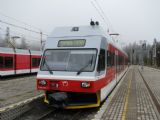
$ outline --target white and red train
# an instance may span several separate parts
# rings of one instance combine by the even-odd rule
[[[13,75],[29,73],[33,73],[38,71],[41,56],[41,52],[39,51],[33,51],[29,50],[17,49],[8,48],[0,47],[0,76],[4,76]]]
[[[62,107],[66,109],[88,108],[93,107],[98,107],[100,104],[108,95],[118,82],[127,69],[128,57],[126,53],[122,50],[115,46],[111,41],[111,37],[103,31],[101,27],[97,25],[90,25],[92,26],[69,27],[64,27],[56,28],[51,35],[47,39],[39,70],[37,76],[37,90],[45,90],[45,97],[44,101],[48,104],[55,107]]]

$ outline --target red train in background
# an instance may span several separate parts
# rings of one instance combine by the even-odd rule
[[[20,49],[16,49],[10,48],[0,47],[0,76],[4,76],[13,75],[29,73],[34,73],[38,71],[41,56],[41,52],[39,51],[26,50]]]

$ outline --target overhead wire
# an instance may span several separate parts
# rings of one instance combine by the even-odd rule
[[[33,26],[21,21],[9,16],[4,14],[0,12],[0,15],[6,17],[15,21],[23,24],[29,26],[38,30],[41,30],[38,28]]]
[[[34,34],[40,35],[38,39],[38,37],[34,37],[29,35],[25,35],[24,33],[15,32],[14,30],[14,32],[10,30],[9,33],[10,31],[10,37],[14,37],[15,35],[15,34],[19,36],[23,36],[20,38],[24,37],[27,43],[27,41],[32,41],[34,41],[32,40],[37,41],[41,41],[41,46],[42,44],[45,40],[44,39],[49,35],[43,32],[42,31],[41,29],[34,26],[33,26],[21,21],[9,16],[4,14],[0,12],[0,16],[2,16],[5,18],[7,18],[7,21],[3,19],[1,18],[3,17],[1,17],[0,22],[1,23],[8,26],[20,29],[27,31],[31,33],[36,33]],[[13,25],[13,22],[8,22],[8,20],[11,21],[8,19],[11,19],[15,21]],[[6,32],[6,34],[3,34],[3,36],[7,34],[7,30],[4,30],[0,29],[1,30]],[[17,24],[19,25],[15,24],[15,22],[20,23],[22,24],[20,25],[21,24]],[[0,35],[2,36],[2,32]]]
[[[17,32],[10,30],[10,36],[12,37],[16,35],[20,36],[25,37],[25,38],[28,42],[28,38],[33,39],[31,40],[39,41],[40,39],[40,38],[26,35],[22,33],[18,32]],[[0,31],[3,31],[4,34],[3,35],[7,35],[6,34],[6,30],[4,28],[0,28]],[[2,34],[0,32],[1,36]]]
[[[103,20],[108,29],[108,32],[110,32],[110,30],[114,33],[116,33],[110,21],[110,20],[105,13],[97,0],[94,0],[94,3],[92,0],[91,2],[93,6],[96,10],[100,16]],[[112,35],[111,37],[112,41],[116,43],[116,41],[114,37]],[[96,5],[95,6],[95,4],[96,4]],[[118,36],[119,36],[119,35],[118,34]]]
[[[27,28],[25,27],[20,26],[7,22],[6,22],[2,20],[0,20],[0,22],[11,26],[25,30],[31,32],[39,34],[41,33]],[[49,35],[46,34],[42,34],[47,36]]]
[[[108,26],[108,25],[105,19],[99,10],[96,6],[92,0],[91,3],[93,7],[94,7],[97,12],[104,22],[106,26],[107,28]]]
[[[3,14],[5,13],[0,12],[0,15],[4,17],[8,18],[20,23],[26,25],[24,26],[28,26],[38,30],[39,31],[41,31],[41,29],[37,27],[34,26],[22,21],[16,19],[10,16]],[[44,36],[45,35],[47,34],[43,32]]]
[[[107,16],[101,6],[97,0],[94,0],[97,5],[97,6],[103,15],[105,20],[106,20],[108,25],[112,31],[113,33],[114,31],[114,29],[111,22],[110,21],[109,17]]]
[[[97,6],[95,4],[92,0],[91,2],[93,6],[96,10],[100,16],[103,20],[105,24],[108,29],[107,32],[110,32],[108,30],[110,29],[110,25],[109,24],[106,20],[107,19],[103,16],[105,15],[106,16],[102,9],[100,5],[97,4],[99,4],[99,3],[95,1],[97,5]],[[116,40],[111,36],[113,42],[116,42]],[[98,6],[98,9],[97,7]]]

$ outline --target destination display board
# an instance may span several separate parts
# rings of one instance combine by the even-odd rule
[[[74,39],[70,40],[59,40],[58,45],[58,47],[81,47],[85,46],[86,40],[84,39]]]

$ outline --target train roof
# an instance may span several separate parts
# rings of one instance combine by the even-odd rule
[[[49,37],[55,37],[53,38],[58,37],[62,37],[60,38],[65,37],[74,37],[81,36],[79,37],[84,36],[105,36],[107,35],[104,31],[100,26],[79,26],[75,27],[59,27],[55,28]]]
[[[1,47],[0,48],[0,53],[7,53],[14,54],[14,49],[13,48]],[[16,53],[19,54],[30,54],[29,51],[29,50],[21,49],[15,49]],[[31,55],[41,55],[41,51],[35,51],[31,50],[30,49]]]
[[[76,37],[91,36],[103,36],[107,38],[107,42],[111,44],[116,48],[118,49],[122,52],[127,56],[128,56],[124,50],[118,45],[114,42],[113,41],[112,37],[106,32],[104,30],[101,26],[96,26],[98,25],[93,26],[89,25],[87,26],[80,26],[72,27],[74,26],[64,27],[58,27],[54,29],[51,33],[48,38],[61,38],[66,37],[64,38],[69,37]]]
[[[29,50],[19,49],[15,49],[17,54],[25,54],[29,55],[30,54]]]
[[[41,55],[42,53],[42,51],[31,51],[31,55]]]
[[[14,53],[13,49],[12,48],[0,47],[0,53]]]

